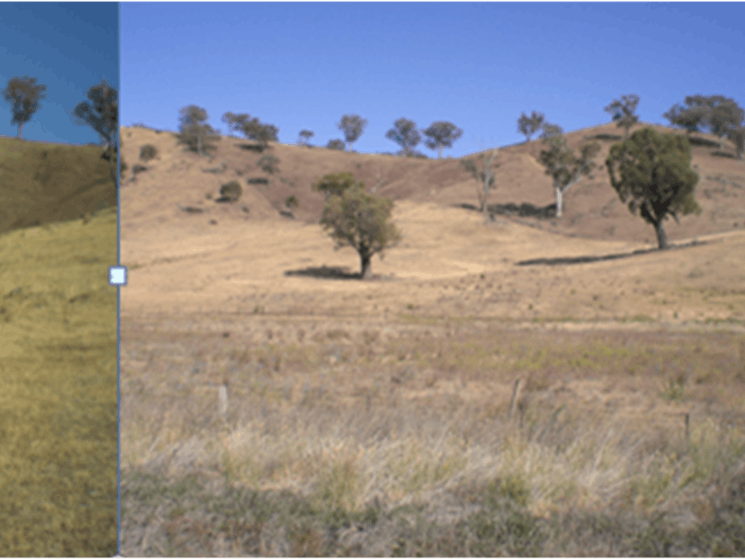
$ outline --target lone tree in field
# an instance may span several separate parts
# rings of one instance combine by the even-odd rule
[[[117,176],[118,130],[118,91],[107,84],[106,79],[101,82],[89,88],[85,96],[90,100],[80,102],[75,108],[73,112],[79,124],[89,125],[102,138],[104,151],[101,157],[109,162],[112,179],[116,182]]]
[[[617,122],[617,126],[625,128],[625,134],[624,139],[628,139],[629,130],[633,125],[637,123],[639,119],[635,112],[640,98],[634,94],[629,95],[623,95],[620,100],[615,100],[603,109],[604,111],[610,113],[613,121]]]
[[[492,164],[497,154],[498,149],[494,149],[483,153],[483,164],[480,171],[472,158],[461,161],[460,165],[473,176],[473,178],[480,184],[477,190],[480,206],[480,211],[483,212],[485,222],[488,209],[488,195],[489,191],[494,189],[495,179],[494,169],[500,166]]]
[[[580,149],[581,153],[578,157],[567,143],[566,139],[561,133],[548,135],[542,140],[549,148],[540,152],[539,161],[546,169],[545,173],[552,177],[556,203],[556,217],[561,218],[563,211],[563,195],[570,187],[583,181],[585,177],[594,178],[591,173],[595,166],[591,161],[601,148],[597,142],[583,145]]]
[[[463,131],[450,122],[442,121],[438,121],[434,123],[422,133],[429,138],[424,142],[428,148],[434,150],[439,150],[438,158],[442,158],[442,151],[444,147],[451,148],[453,142],[462,136]]]
[[[344,134],[348,150],[353,143],[357,141],[364,131],[367,126],[368,122],[367,120],[362,118],[358,115],[344,115],[337,126]]]
[[[300,145],[310,146],[309,141],[314,135],[314,132],[307,130],[301,130],[299,134],[299,138],[298,143]]]
[[[311,185],[311,190],[324,194],[326,202],[332,195],[341,195],[345,191],[353,187],[361,185],[363,183],[358,183],[352,173],[346,172],[334,174],[327,174]]]
[[[358,252],[361,263],[360,279],[371,279],[371,257],[379,252],[383,259],[383,251],[387,248],[394,246],[401,240],[401,234],[390,220],[393,203],[390,199],[367,193],[364,189],[364,184],[356,181],[350,173],[342,173],[338,175],[328,175],[316,184],[322,184],[326,181],[340,186],[351,182],[351,186],[337,190],[327,196],[320,223],[337,243],[336,248],[351,246]]]
[[[415,152],[414,148],[420,143],[421,137],[414,121],[401,117],[394,122],[394,128],[390,129],[386,134],[386,138],[398,143],[401,148],[401,154],[405,156],[413,156]]]
[[[12,109],[13,117],[10,124],[18,124],[18,138],[22,139],[22,129],[24,124],[30,120],[33,114],[37,111],[40,106],[40,101],[46,97],[46,85],[36,84],[36,78],[24,76],[22,77],[14,77],[9,80],[6,89],[2,92],[5,99],[8,103],[12,104]]]
[[[195,105],[190,105],[181,109],[179,143],[186,144],[190,150],[195,151],[202,156],[206,155],[205,150],[215,148],[213,141],[219,140],[220,136],[207,122],[208,118],[206,110]]]
[[[624,203],[631,197],[628,207],[632,214],[636,214],[637,208],[643,219],[655,227],[659,249],[663,250],[668,248],[668,242],[662,221],[670,214],[678,223],[678,214],[700,213],[701,209],[694,197],[694,191],[699,177],[690,167],[691,158],[689,141],[685,136],[670,134],[659,134],[650,126],[632,134],[628,140],[612,146],[606,164],[612,185]]]
[[[518,132],[526,136],[526,141],[529,142],[532,136],[542,128],[546,117],[541,113],[533,111],[530,117],[529,117],[523,112],[518,120]]]

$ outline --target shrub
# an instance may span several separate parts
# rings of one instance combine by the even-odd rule
[[[148,161],[153,159],[157,156],[158,152],[156,147],[150,144],[145,144],[147,145],[142,146],[140,152],[140,159],[144,161]]]
[[[248,184],[252,185],[259,184],[266,185],[268,184],[268,180],[267,178],[259,177],[253,177],[255,178],[250,178],[247,180]]]
[[[221,198],[222,198],[226,201],[232,202],[236,202],[240,197],[242,193],[242,188],[237,181],[232,181],[221,186],[220,191]]]
[[[291,211],[295,209],[299,206],[299,202],[296,196],[294,195],[290,195],[292,196],[287,197],[284,202],[286,207]]]
[[[330,140],[325,148],[330,149],[340,150],[344,151],[345,149],[345,145],[343,141],[339,139],[334,139],[336,140]]]
[[[135,164],[132,169],[133,174],[135,174],[135,175],[148,169],[146,166],[139,164]]]

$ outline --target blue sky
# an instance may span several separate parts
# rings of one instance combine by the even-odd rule
[[[86,93],[89,88],[105,79],[113,87],[119,90],[119,72],[118,3],[71,2],[67,3],[0,2],[0,90],[4,90],[11,78],[26,76],[36,78],[36,83],[46,85],[46,98],[40,102],[40,108],[22,128],[23,139],[38,141],[78,144],[101,141],[99,137],[88,125],[76,125],[71,116],[76,104],[87,100]],[[12,106],[0,95],[0,135],[17,137],[18,126],[12,123]]]
[[[247,113],[279,128],[279,141],[294,144],[302,128],[316,133],[310,143],[321,145],[344,136],[336,125],[344,114],[357,114],[368,120],[368,127],[351,149],[364,153],[397,152],[399,147],[384,136],[396,119],[406,117],[424,129],[437,120],[449,121],[463,129],[463,136],[442,154],[456,158],[485,148],[517,144],[525,139],[516,129],[521,112],[542,111],[548,120],[570,131],[609,122],[612,118],[602,109],[623,94],[639,94],[637,113],[643,122],[668,123],[661,115],[689,94],[723,94],[745,105],[745,5],[739,3],[179,3],[125,3],[121,4],[121,121],[124,126],[140,122],[157,129],[178,130],[179,109],[193,103],[207,109],[210,125],[227,132],[221,117],[227,111]],[[437,156],[422,143],[416,148],[430,156]]]

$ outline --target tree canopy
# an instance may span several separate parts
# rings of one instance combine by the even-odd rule
[[[22,129],[24,124],[29,121],[33,115],[40,107],[40,101],[46,97],[46,85],[36,84],[36,78],[26,76],[21,77],[14,77],[9,80],[6,89],[2,92],[6,101],[12,105],[12,109],[13,116],[10,124],[18,124],[18,138],[22,138]]]
[[[188,148],[196,152],[201,155],[205,155],[205,150],[215,148],[214,141],[221,139],[219,135],[207,122],[208,115],[206,110],[195,105],[190,105],[180,109],[180,127],[179,143],[186,144]]]
[[[352,173],[345,172],[334,174],[327,174],[311,185],[312,190],[319,192],[324,194],[326,200],[333,195],[340,195],[345,191],[357,185],[364,185],[364,183],[358,183]]]
[[[431,126],[422,132],[428,139],[424,141],[427,148],[439,151],[438,158],[442,158],[442,152],[443,148],[451,148],[453,142],[462,136],[463,131],[450,122],[442,121],[437,121],[430,125]]]
[[[337,126],[344,134],[348,150],[353,143],[357,141],[364,131],[368,123],[368,120],[362,118],[358,115],[344,115]]]
[[[117,175],[118,131],[118,92],[108,84],[105,79],[102,82],[89,88],[85,96],[90,100],[80,102],[75,108],[73,112],[79,123],[88,125],[96,131],[103,140],[104,150],[102,157],[109,161],[112,177],[116,181]]]
[[[615,100],[603,109],[604,111],[610,113],[613,121],[617,122],[617,126],[625,128],[625,139],[628,139],[629,129],[640,120],[635,113],[639,100],[639,95],[631,94],[629,95],[623,95],[620,100]]]
[[[326,147],[329,149],[344,151],[345,149],[345,142],[340,139],[333,139],[328,142]]]
[[[314,136],[314,132],[310,131],[311,130],[304,129],[299,132],[299,137],[298,144],[301,145],[309,145],[309,140]]]
[[[706,131],[718,137],[720,150],[722,138],[726,136],[730,137],[737,134],[737,129],[743,126],[743,119],[745,114],[734,99],[719,95],[704,96],[699,94],[685,97],[683,106],[676,104],[667,112],[663,116],[670,121],[671,125],[675,127],[684,128],[688,133]]]
[[[401,148],[401,154],[409,156],[414,155],[416,146],[421,141],[421,137],[414,121],[401,117],[394,122],[394,128],[387,131],[386,138],[398,143]]]
[[[351,246],[357,251],[361,262],[360,279],[368,279],[372,276],[371,265],[372,256],[379,253],[382,259],[384,249],[394,246],[400,241],[401,235],[395,225],[389,221],[394,203],[390,199],[367,193],[364,189],[364,183],[357,182],[350,173],[342,173],[335,176],[329,174],[316,184],[353,184],[327,196],[320,223],[337,243],[336,248]]]
[[[495,179],[494,169],[500,165],[492,165],[497,154],[496,149],[483,153],[483,160],[482,169],[478,169],[478,167],[473,159],[466,159],[461,161],[460,165],[473,176],[479,185],[477,191],[480,205],[480,209],[485,215],[488,210],[488,195],[489,191],[494,189]]]
[[[612,186],[617,192],[622,202],[629,200],[628,207],[632,214],[636,214],[637,210],[643,219],[654,226],[660,251],[669,247],[662,221],[670,215],[678,222],[678,214],[700,213],[701,209],[694,197],[694,191],[699,177],[690,167],[691,157],[689,141],[685,136],[670,134],[660,134],[651,127],[647,127],[632,134],[628,140],[612,146],[606,164]]]
[[[541,113],[534,111],[529,117],[523,112],[518,120],[518,132],[526,136],[526,141],[530,142],[531,136],[541,129],[545,120],[545,116]]]
[[[556,201],[556,217],[561,217],[563,210],[563,195],[573,185],[583,181],[585,177],[593,178],[591,173],[594,167],[592,160],[600,149],[600,145],[596,142],[583,145],[580,149],[580,154],[576,155],[569,146],[565,137],[560,132],[544,137],[543,142],[548,146],[548,150],[542,150],[539,155],[539,161],[546,169],[545,173],[552,177]]]

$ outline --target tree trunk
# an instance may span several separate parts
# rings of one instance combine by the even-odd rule
[[[658,246],[659,250],[665,250],[669,248],[667,236],[663,226],[663,220],[659,219],[655,224],[655,230],[658,242]]]
[[[200,133],[197,134],[198,146],[198,151],[199,155],[204,155],[203,151],[202,142],[202,134]]]
[[[363,280],[372,279],[371,262],[371,256],[364,254],[360,254],[361,264],[361,269],[360,278]]]
[[[23,124],[22,122],[18,124],[18,138],[21,139],[22,139],[22,132]]]
[[[554,185],[555,194],[556,202],[556,217],[558,218],[562,217],[563,203],[563,193],[561,189],[558,185]]]
[[[440,158],[441,160],[442,156],[443,146],[439,146],[439,154],[438,158]]]

